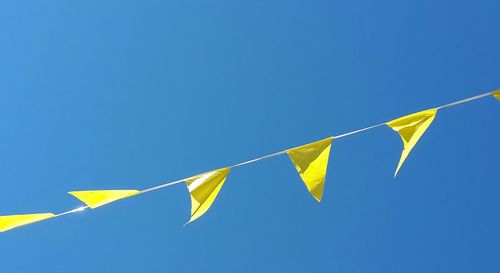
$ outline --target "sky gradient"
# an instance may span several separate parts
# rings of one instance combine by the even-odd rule
[[[389,120],[407,114],[500,88],[500,29],[498,25],[499,1],[246,1],[103,1],[3,1],[0,5],[0,174],[0,215],[43,212],[59,213],[82,205],[67,191],[95,189],[142,189]],[[38,223],[0,234],[1,272],[110,272],[337,272],[341,273],[460,272],[500,272],[499,166],[500,158],[500,102],[490,97],[441,111],[394,179],[393,175],[403,146],[398,135],[385,126],[333,142],[323,202],[319,205],[307,191],[289,159],[284,155],[233,170],[210,211],[186,227],[190,211],[189,193],[183,184],[116,202],[101,208]]]

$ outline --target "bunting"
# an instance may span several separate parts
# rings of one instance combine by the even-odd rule
[[[207,212],[215,200],[232,169],[238,167],[276,156],[287,154],[303,182],[310,193],[318,202],[322,201],[331,147],[333,140],[342,138],[376,128],[380,126],[388,126],[400,135],[403,145],[403,149],[394,176],[396,176],[412,150],[435,119],[437,112],[443,109],[476,100],[480,98],[492,96],[500,101],[500,90],[485,93],[465,99],[446,104],[439,107],[418,112],[386,122],[374,125],[300,146],[274,153],[227,167],[167,183],[162,184],[143,190],[102,190],[72,191],[68,193],[87,205],[58,214],[46,213],[11,215],[0,216],[0,233],[14,228],[51,218],[75,213],[90,208],[94,209],[118,200],[141,194],[182,183],[186,183],[191,199],[191,216],[188,223],[192,222]]]
[[[92,191],[73,191],[69,193],[78,199],[83,202],[88,206],[93,209],[124,198],[130,197],[136,195],[140,193],[140,191],[134,190],[94,190]]]
[[[185,180],[187,186],[190,193],[191,199],[191,217],[188,223],[192,222],[204,214],[210,207],[214,201],[223,185],[230,171],[230,167],[217,170],[198,175]]]
[[[419,112],[402,117],[386,123],[387,125],[399,134],[403,142],[404,146],[397,168],[394,175],[395,176],[397,175],[402,165],[408,156],[411,151],[433,121],[437,113],[437,109],[431,109]]]
[[[28,214],[14,215],[0,216],[0,232],[4,232],[12,229],[18,227],[26,225],[47,219],[51,218],[56,216],[52,213],[39,213],[37,214]]]
[[[319,202],[321,202],[323,194],[326,174],[331,146],[334,137],[331,137],[326,139],[315,142],[294,148],[287,151],[288,155],[307,188],[313,197]]]
[[[497,100],[500,100],[500,90],[495,90],[497,91],[493,91],[492,94]]]

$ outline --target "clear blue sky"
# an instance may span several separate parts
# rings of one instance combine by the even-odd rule
[[[0,214],[60,212],[82,205],[66,191],[90,189],[140,189],[207,171],[470,96],[500,88],[500,1],[256,1],[1,1],[0,10]],[[500,103],[490,97],[443,111],[414,150],[396,180],[392,177],[402,146],[399,136],[385,127],[333,142],[323,203],[318,204],[306,190],[286,155],[233,170],[211,210],[191,225],[182,226],[189,219],[190,199],[184,184],[117,202],[103,208],[39,223],[0,234],[0,272],[107,272],[382,272],[500,272],[499,162],[500,158]]]

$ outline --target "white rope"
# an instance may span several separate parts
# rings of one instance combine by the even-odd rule
[[[250,160],[235,164],[228,167],[229,168],[235,168],[239,167],[253,163],[287,153],[289,149],[270,154]],[[461,104],[482,98],[492,94],[492,92],[482,94],[450,103],[438,107],[435,109],[442,109],[455,106]],[[145,189],[140,192],[141,194],[157,190],[175,185],[181,183],[190,178],[191,177],[180,179],[170,182],[165,183],[152,187]],[[381,123],[338,135],[332,138],[337,139],[349,136],[373,129],[386,124],[385,122]],[[83,211],[89,208],[88,206],[84,206],[75,209],[58,214],[54,217],[57,217],[69,214]]]
[[[73,213],[85,211],[84,210],[90,207],[88,206],[82,206],[80,207],[79,207],[75,209],[61,213],[54,216],[54,217],[58,217]]]
[[[437,107],[438,111],[440,109],[451,107],[454,106],[468,102],[479,99],[480,98],[485,97],[489,95],[492,95],[492,92],[487,92],[489,93],[486,93],[475,96],[461,100],[447,104]]]
[[[184,181],[189,178],[185,178],[174,181],[166,183],[156,186],[149,188],[146,189],[141,191],[141,193],[146,193],[148,192],[157,190],[162,188],[167,187],[184,182]]]
[[[277,156],[283,154],[284,154],[288,151],[286,150],[267,155],[254,159],[250,160],[240,163],[231,166],[228,168],[234,168],[242,166],[249,164],[265,159]]]
[[[380,126],[385,125],[385,123],[379,123],[381,124],[374,125],[360,129],[346,133],[339,135],[334,137],[334,139],[337,139],[352,135],[365,131],[372,129],[373,129]]]

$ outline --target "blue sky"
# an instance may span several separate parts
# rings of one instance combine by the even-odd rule
[[[3,1],[0,5],[0,152],[1,171],[0,214],[60,212],[82,205],[67,192],[88,189],[142,189],[384,121],[416,111],[500,88],[500,29],[498,25],[499,1],[285,1]],[[498,169],[500,128],[498,122],[500,103],[490,97],[439,112],[434,123],[412,153],[396,179],[392,177],[402,146],[398,135],[384,127],[333,142],[323,203],[319,204],[309,195],[286,155],[233,170],[211,210],[195,222],[183,228],[189,218],[190,202],[187,189],[181,185],[123,200],[95,210],[42,222],[0,234],[1,272],[367,272],[500,272],[500,237]]]

